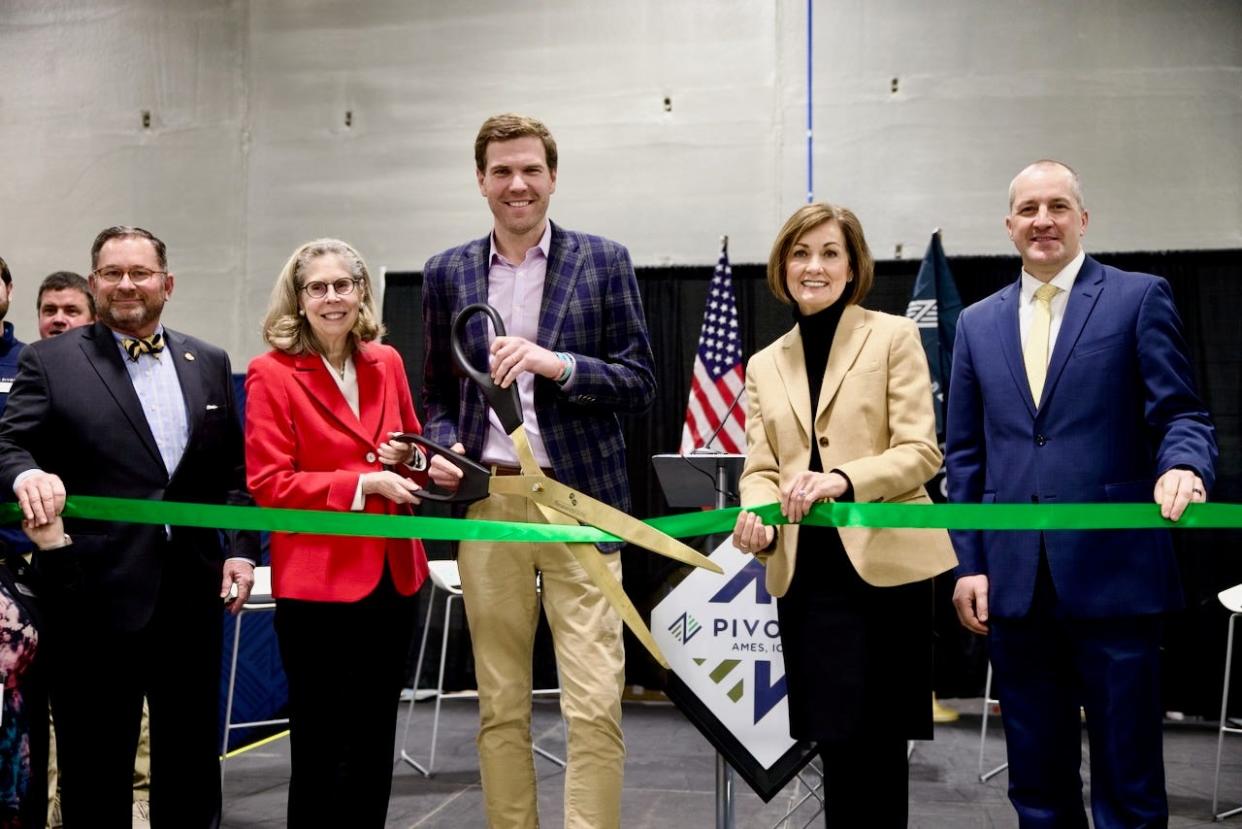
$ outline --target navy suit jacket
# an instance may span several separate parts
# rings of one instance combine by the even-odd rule
[[[61,477],[69,496],[94,495],[165,501],[246,504],[242,431],[227,353],[202,340],[165,328],[166,355],[173,360],[185,401],[189,433],[185,453],[170,477],[111,330],[99,322],[27,346],[22,352],[19,372],[0,423],[0,485],[9,493],[18,474],[35,466]],[[35,553],[34,564],[51,599],[105,629],[132,631],[141,628],[153,615],[166,569],[170,567],[164,526],[66,518],[65,524],[74,541],[68,548]],[[173,526],[170,542],[197,591],[185,599],[218,608],[223,550],[217,529]],[[230,554],[258,560],[258,534],[229,531]],[[219,616],[207,614],[203,621],[219,630]]]
[[[617,413],[639,414],[648,409],[655,397],[654,365],[635,273],[626,248],[601,237],[569,231],[553,224],[536,343],[548,349],[572,353],[577,361],[568,392],[551,380],[538,376],[534,385],[537,422],[557,479],[627,513],[631,504],[622,431]],[[489,407],[479,388],[454,368],[450,347],[451,321],[467,305],[488,301],[490,235],[431,257],[425,268],[423,291],[425,350],[423,400],[427,413],[423,435],[445,447],[460,441],[471,458],[480,458],[486,437]],[[468,349],[475,367],[488,366],[489,325],[478,315],[467,325]]]
[[[1196,393],[1180,323],[1167,282],[1152,275],[1123,272],[1087,257],[1073,286],[1051,358],[1042,400],[1036,409],[1024,367],[1018,321],[1019,281],[964,310],[958,322],[947,414],[946,458],[949,501],[965,503],[1152,502],[1155,479],[1172,467],[1191,467],[1211,491],[1217,447],[1209,414]],[[1157,613],[1182,607],[1183,598],[1169,533],[1163,530],[1131,531],[1051,531],[1043,534],[1050,573],[1062,609],[1075,618]],[[1003,618],[1023,616],[1031,607],[1040,553],[1039,531],[953,532],[959,562],[957,576],[985,574],[989,577],[989,613]]]

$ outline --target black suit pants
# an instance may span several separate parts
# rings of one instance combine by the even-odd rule
[[[824,776],[824,814],[826,829],[852,829],[856,827],[870,827],[874,829],[901,829],[908,824],[908,778],[907,739],[889,734],[862,734],[845,741],[819,744]]]
[[[416,598],[398,595],[386,568],[379,585],[370,595],[354,603],[277,599],[275,625],[289,687],[292,768],[288,806],[288,827],[348,826],[357,829],[385,826],[392,777],[397,710],[414,624]]]
[[[165,552],[168,564],[156,575],[161,584],[155,608],[148,622],[136,631],[111,631],[64,593],[48,602],[46,621],[52,711],[56,727],[64,825],[68,829],[128,829],[132,822],[132,780],[144,695],[149,699],[151,755],[151,824],[156,829],[208,829],[219,826],[221,797],[218,752],[222,609],[217,587],[204,582],[202,568],[195,567],[170,546]]]

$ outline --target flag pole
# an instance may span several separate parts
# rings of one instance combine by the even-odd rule
[[[679,454],[683,455],[701,451],[740,454],[744,453],[745,435],[744,423],[746,412],[744,367],[741,331],[737,315],[736,300],[728,258],[729,235],[721,233],[719,254],[705,300],[704,317],[695,357]]]
[[[959,712],[940,703],[934,690],[933,690],[931,702],[932,718],[934,723],[948,723],[957,721],[959,718]],[[939,227],[935,227],[932,232],[932,238],[935,239],[942,236],[942,229]],[[937,378],[939,382],[943,382],[943,378]]]

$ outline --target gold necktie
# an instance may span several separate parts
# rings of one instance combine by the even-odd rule
[[[1032,321],[1023,354],[1025,367],[1034,401],[1038,409],[1045,383],[1049,358],[1049,345],[1051,318],[1051,300],[1061,289],[1050,284],[1045,284],[1036,290]]]

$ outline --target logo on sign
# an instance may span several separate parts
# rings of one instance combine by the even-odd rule
[[[753,666],[753,722],[757,723],[788,694],[784,674],[773,684],[771,659],[757,659],[748,666],[740,658],[723,659],[711,667],[708,678],[719,685],[731,676],[735,681],[726,694],[736,704],[745,696],[745,668]],[[721,614],[713,619],[713,635],[732,639],[731,650],[735,652],[763,654],[780,652],[779,623],[775,618],[746,614],[744,610],[742,614]],[[765,568],[756,559],[750,559],[747,564],[731,577],[708,601],[713,604],[753,603],[754,607],[771,606],[772,598],[765,586]],[[749,588],[753,588],[753,596],[743,595]]]
[[[678,642],[684,644],[694,637],[702,628],[698,621],[687,612],[680,615],[669,628],[670,631]]]
[[[724,576],[696,570],[679,583],[652,611],[652,629],[678,677],[712,712],[720,722],[765,767],[777,761],[794,743],[788,732],[787,690],[776,604],[764,585],[766,569],[753,557],[739,553],[727,540],[712,553],[711,559],[723,567]]]

